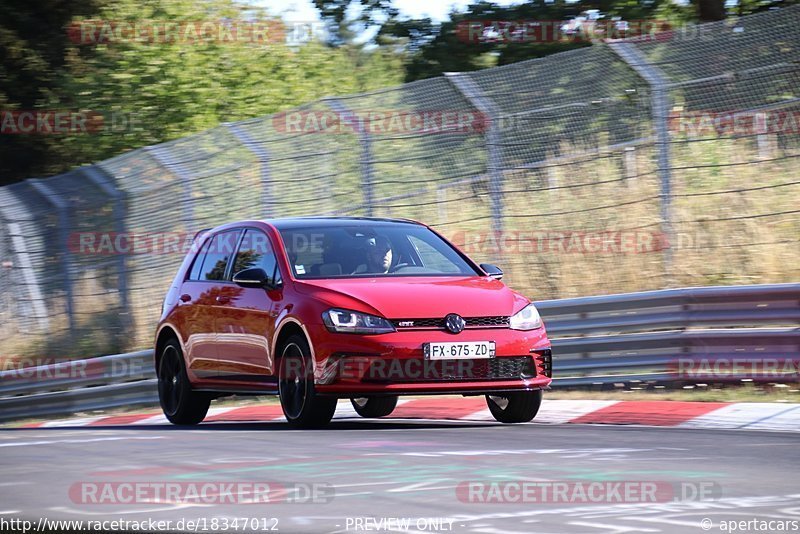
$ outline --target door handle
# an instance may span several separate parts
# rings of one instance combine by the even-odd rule
[[[221,304],[225,304],[229,302],[230,301],[230,297],[226,296],[217,296],[216,299],[217,302]]]
[[[191,296],[188,294],[182,294],[180,297],[180,301],[186,303],[184,302],[188,302],[191,300]]]

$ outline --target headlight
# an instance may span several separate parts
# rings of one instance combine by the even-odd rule
[[[537,329],[542,327],[542,320],[537,310],[533,304],[530,304],[524,308],[510,318],[510,328],[517,330],[530,330]]]
[[[377,334],[395,332],[394,326],[386,319],[376,316],[343,309],[330,309],[323,313],[322,317],[323,322],[330,331],[342,333],[369,334]]]

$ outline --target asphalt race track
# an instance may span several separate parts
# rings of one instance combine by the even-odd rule
[[[88,520],[198,520],[195,531],[269,531],[309,533],[381,532],[530,533],[724,532],[721,521],[779,521],[800,524],[800,438],[795,434],[764,432],[595,425],[502,425],[491,422],[337,419],[325,430],[293,431],[282,422],[211,422],[190,430],[171,426],[75,427],[0,430],[2,473],[0,480],[0,519],[21,518],[37,522],[40,518]],[[269,484],[271,503],[190,503],[140,498],[128,503],[113,492],[113,502],[90,502],[98,493],[82,494],[86,487],[120,487],[118,483],[218,483],[247,482]],[[569,482],[569,492],[545,502],[519,502],[520,493],[493,494],[504,502],[480,502],[492,493],[465,493],[465,484],[480,483],[482,488],[514,488],[525,482]],[[615,481],[648,481],[659,486],[657,502],[636,502],[636,494],[619,499],[613,491],[604,494],[602,502],[586,502],[574,488]]]

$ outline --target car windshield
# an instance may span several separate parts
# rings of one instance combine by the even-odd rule
[[[471,276],[482,275],[448,243],[426,227],[412,224],[374,224],[364,223],[363,225],[317,226],[284,229],[280,231],[291,267],[296,278],[311,279],[365,277],[434,276]]]

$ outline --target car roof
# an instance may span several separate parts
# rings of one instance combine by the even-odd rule
[[[298,217],[294,218],[270,219],[262,221],[271,225],[280,231],[284,230],[305,228],[312,227],[330,227],[353,226],[360,226],[365,224],[374,225],[388,226],[400,224],[407,224],[422,225],[421,223],[409,219],[395,218],[361,217]]]

